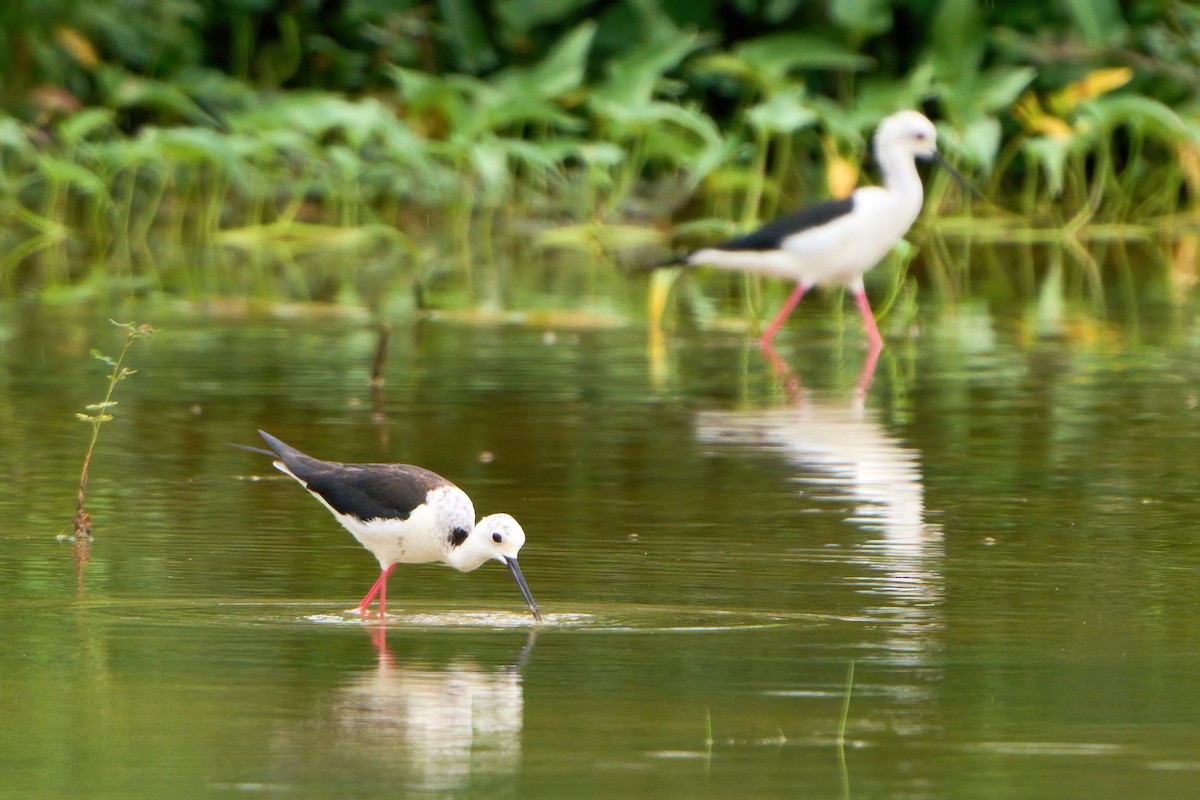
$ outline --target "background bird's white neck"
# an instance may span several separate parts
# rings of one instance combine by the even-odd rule
[[[916,165],[915,158],[910,154],[888,153],[877,153],[877,160],[882,176],[884,185],[886,189],[899,195],[915,197],[919,203],[923,198],[923,186]]]

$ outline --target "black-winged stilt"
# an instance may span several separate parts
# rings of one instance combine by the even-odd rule
[[[935,159],[961,182],[963,178],[942,159],[936,148],[936,130],[931,121],[916,111],[902,111],[883,119],[874,136],[875,157],[883,176],[883,185],[858,188],[848,198],[819,203],[773,221],[742,237],[664,261],[653,266],[702,265],[794,280],[797,286],[760,338],[759,345],[768,346],[807,290],[818,285],[846,285],[854,295],[873,349],[883,346],[864,288],[862,276],[881,261],[910,228],[922,209],[923,187],[914,159]]]
[[[241,446],[275,458],[274,466],[300,483],[379,561],[382,573],[358,606],[358,611],[363,614],[378,595],[380,618],[385,616],[386,582],[397,564],[441,562],[461,571],[472,571],[493,558],[507,565],[536,621],[542,618],[518,565],[517,556],[526,539],[520,524],[508,514],[494,514],[475,521],[472,500],[454,484],[426,468],[400,464],[346,464],[315,459],[260,430],[271,451]]]

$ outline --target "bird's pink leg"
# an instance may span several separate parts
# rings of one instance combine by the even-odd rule
[[[863,323],[867,333],[871,348],[875,349],[883,347],[883,341],[880,335],[864,289],[860,287],[853,290],[856,301],[863,319]]]
[[[881,344],[871,343],[869,347],[866,360],[860,374],[858,381],[858,390],[857,395],[860,400],[865,398],[874,376],[878,359],[882,348]]]
[[[371,626],[370,635],[372,642],[376,648],[378,653],[380,666],[392,666],[393,659],[386,645],[386,625],[382,625]]]
[[[383,605],[386,594],[386,583],[396,565],[392,565],[382,570],[380,576],[360,603],[356,609],[360,614],[366,612],[374,598],[378,595],[380,596],[381,616],[382,618]]]
[[[759,344],[762,348],[770,347],[774,337],[792,312],[810,286],[800,281],[779,312],[760,337]]]
[[[800,390],[800,379],[791,369],[770,343],[760,344],[760,350],[769,363],[787,396],[795,405],[799,406],[803,400]]]

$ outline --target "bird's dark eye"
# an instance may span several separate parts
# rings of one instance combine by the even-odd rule
[[[503,535],[497,532],[492,534],[492,538],[494,542],[498,544],[503,542]]]
[[[914,134],[914,138],[919,141],[922,141],[926,139],[926,134],[923,132],[917,132]]]

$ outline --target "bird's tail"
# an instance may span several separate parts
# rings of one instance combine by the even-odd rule
[[[311,458],[264,431],[260,430],[258,432],[272,449],[266,449],[230,442],[231,446],[247,451],[268,456],[275,459],[286,460],[294,458],[305,459]]]
[[[230,446],[250,452],[268,456],[274,458],[278,457],[274,452],[261,448],[241,444],[233,442],[227,442]]]
[[[276,467],[282,469],[281,462],[286,468],[286,472],[307,485],[307,481],[315,471],[319,471],[328,467],[329,463],[312,457],[285,443],[263,430],[257,431],[272,450],[269,454],[276,458]]]
[[[265,431],[259,429],[258,433],[266,442],[273,452],[271,454],[287,464],[289,468],[294,469],[301,466],[310,465],[316,465],[322,463],[316,459],[283,442]]]

